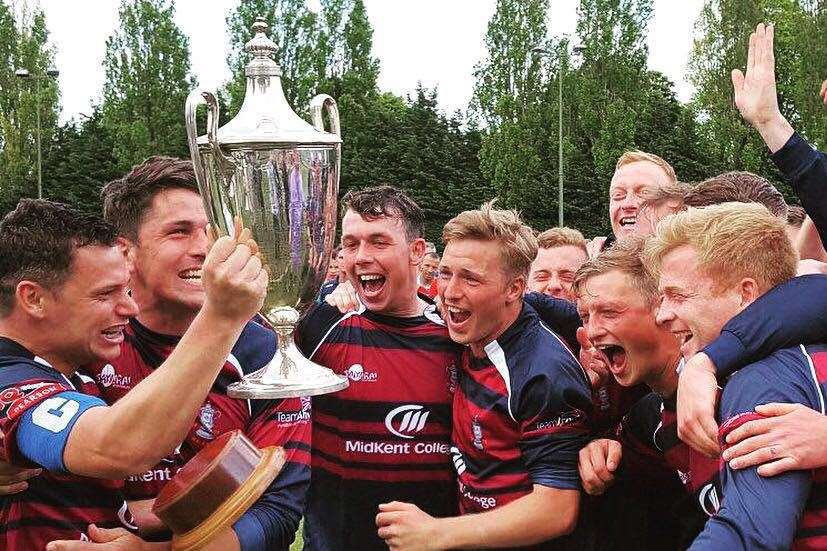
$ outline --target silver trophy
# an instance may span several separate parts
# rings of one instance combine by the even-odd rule
[[[300,314],[297,309],[313,300],[325,276],[334,243],[336,225],[341,146],[339,118],[336,102],[329,95],[317,95],[310,103],[312,126],[298,116],[287,103],[281,84],[281,69],[272,57],[278,47],[266,36],[267,26],[260,17],[251,28],[255,35],[244,47],[253,57],[246,67],[246,94],[238,115],[218,129],[219,109],[215,94],[195,89],[187,98],[185,113],[188,141],[197,181],[209,219],[221,234],[232,234],[234,216],[239,215],[258,243],[269,274],[269,286],[262,314],[278,333],[278,350],[268,365],[229,387],[228,393],[231,397],[264,399],[319,395],[348,387],[347,379],[305,358],[294,344],[293,333]],[[204,102],[207,107],[207,135],[197,137],[196,108]],[[326,110],[331,131],[324,130],[323,115]]]

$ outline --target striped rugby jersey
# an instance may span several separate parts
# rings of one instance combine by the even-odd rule
[[[312,473],[304,526],[304,549],[322,551],[387,550],[387,545],[378,537],[375,522],[379,504],[396,500],[412,503],[436,517],[457,515],[456,489],[450,455],[451,407],[452,394],[456,381],[456,367],[462,348],[451,341],[443,322],[431,305],[421,316],[402,318],[382,315],[362,308],[343,315],[335,307],[322,303],[312,307],[302,319],[297,332],[300,348],[307,357],[348,377],[350,386],[337,393],[313,397]]]
[[[535,484],[561,489],[580,490],[580,481],[577,468],[579,450],[588,442],[589,430],[588,416],[592,407],[590,386],[585,373],[576,359],[560,338],[544,325],[532,307],[525,303],[519,317],[499,338],[485,346],[485,357],[474,357],[468,348],[464,353],[453,403],[453,460],[457,470],[461,513],[474,513],[495,509],[530,493]],[[561,541],[552,541],[537,547],[541,549],[557,548]]]
[[[732,471],[727,464],[722,464],[720,475],[723,496],[717,514],[708,521],[703,531],[692,545],[691,550],[791,549],[798,551],[827,550],[827,469],[791,471],[771,477],[760,477],[755,467]],[[753,410],[757,405],[774,402],[799,403],[825,414],[825,399],[827,380],[827,345],[819,344],[782,349],[759,361],[753,363],[730,376],[724,387],[718,411],[719,437],[723,448],[727,435],[745,422],[762,417]]]
[[[28,551],[45,548],[48,542],[58,539],[74,540],[87,539],[86,532],[88,525],[92,523],[105,528],[123,527],[134,530],[122,491],[123,480],[104,480],[44,470],[42,474],[29,480],[27,489],[21,493],[0,497],[0,549],[7,551]],[[76,375],[69,378],[58,372],[16,342],[0,336],[0,448],[0,461],[27,468],[36,467],[22,455],[17,443],[16,433],[25,412],[47,408],[44,412],[52,421],[61,422],[61,410],[49,408],[49,401],[78,392],[86,395],[97,396],[95,385],[88,377]],[[63,446],[57,436],[59,425],[49,428],[56,434],[46,445]]]
[[[276,349],[276,337],[274,332],[252,321],[247,323],[199,411],[187,436],[174,452],[148,471],[128,477],[124,491],[129,500],[153,499],[177,471],[208,443],[226,432],[239,429],[259,447],[281,446],[285,449],[287,462],[263,497],[250,510],[254,516],[259,508],[266,511],[261,518],[269,518],[269,527],[274,531],[269,535],[277,546],[272,549],[287,549],[292,541],[300,520],[310,476],[311,402],[309,398],[294,398],[278,400],[248,400],[232,398],[226,395],[228,386],[262,367],[271,359]],[[167,358],[179,341],[181,337],[160,334],[150,330],[132,318],[125,332],[120,357],[110,362],[102,362],[84,369],[95,381],[104,400],[112,404],[152,373]]]

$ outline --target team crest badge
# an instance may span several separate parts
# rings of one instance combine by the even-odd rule
[[[478,449],[483,451],[484,447],[482,428],[478,416],[475,416],[472,421],[473,445]]]
[[[196,431],[196,435],[205,440],[211,440],[215,438],[213,431],[215,419],[219,414],[210,403],[206,403],[200,410],[199,415],[200,426]]]

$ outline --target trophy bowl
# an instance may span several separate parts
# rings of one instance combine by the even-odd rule
[[[221,235],[232,235],[234,218],[239,216],[258,244],[269,278],[268,291],[261,313],[278,334],[278,350],[268,365],[228,387],[230,397],[265,399],[318,395],[347,388],[348,379],[306,359],[294,344],[293,332],[300,316],[298,309],[314,300],[325,275],[334,244],[336,226],[341,147],[338,109],[332,97],[323,94],[315,97],[310,104],[311,125],[298,116],[288,104],[281,86],[281,70],[273,59],[277,47],[266,35],[267,26],[260,17],[253,26],[254,37],[244,47],[253,57],[246,67],[247,87],[244,101],[237,115],[223,127],[218,128],[219,108],[215,93],[195,89],[187,98],[185,115],[189,146],[197,182],[210,222]],[[207,135],[197,137],[196,110],[199,104],[207,105]],[[330,132],[324,129],[325,113],[330,123]]]

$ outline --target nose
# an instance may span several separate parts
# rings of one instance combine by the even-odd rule
[[[439,293],[444,299],[451,300],[457,299],[461,297],[461,291],[457,279],[453,276],[439,277],[437,283]]]
[[[195,231],[193,237],[190,241],[189,254],[202,259],[205,258],[210,247],[205,227],[204,231]]]
[[[605,335],[606,331],[603,327],[599,322],[597,316],[591,315],[593,316],[589,316],[589,320],[586,325],[587,335],[590,341],[594,342],[599,338]]]
[[[128,290],[125,290],[121,301],[116,306],[116,313],[120,316],[126,318],[132,318],[137,316],[139,312],[138,305],[129,293]]]
[[[558,298],[562,298],[564,289],[558,277],[552,276],[549,280],[546,286],[545,290],[545,294]]]
[[[667,324],[676,319],[675,313],[673,308],[670,302],[664,298],[661,301],[657,309],[656,316],[656,323],[659,325],[663,325]]]
[[[373,260],[367,245],[361,242],[356,251],[354,258],[354,264],[364,264],[369,263]]]

